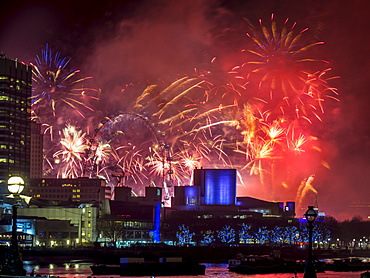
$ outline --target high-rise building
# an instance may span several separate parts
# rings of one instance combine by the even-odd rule
[[[23,194],[33,197],[33,200],[42,199],[51,201],[55,201],[79,203],[84,203],[94,201],[100,201],[111,198],[111,188],[106,186],[105,180],[97,178],[92,178],[83,177],[79,178],[73,179],[49,178],[39,178],[31,179]]]
[[[6,58],[4,54],[0,54],[0,193],[7,193],[7,181],[10,176],[19,175],[28,183],[30,176],[30,153],[31,131],[31,123],[30,119],[31,113],[32,75],[32,67],[20,62]]]
[[[30,167],[30,178],[41,178],[43,173],[43,135],[41,132],[41,125],[40,123],[32,122],[31,125],[31,146]]]

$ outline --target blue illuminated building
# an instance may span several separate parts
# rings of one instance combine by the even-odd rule
[[[235,205],[236,197],[236,169],[194,169],[194,186],[200,186],[200,195],[201,205]]]
[[[194,186],[187,186],[175,187],[175,196],[172,201],[173,206],[182,206],[182,209],[187,210],[192,210],[196,207],[207,206],[235,206],[236,200],[236,169],[194,169]]]
[[[295,219],[295,202],[271,202],[249,197],[236,197],[236,188],[237,174],[235,169],[194,169],[193,185],[175,187],[171,208],[164,208],[162,223],[165,223],[164,228],[161,232],[161,240],[170,242],[174,232],[182,225],[189,227],[190,231],[195,232],[195,234],[205,236],[208,231],[220,231],[226,227],[230,227],[230,230],[240,230],[243,226],[247,224],[256,229],[263,226],[268,227],[291,225],[298,220]],[[195,238],[194,240],[203,240]]]
[[[194,184],[190,186],[175,187],[175,196],[172,201],[172,207],[177,210],[182,210],[186,211],[193,210],[209,210],[225,212],[229,211],[254,213],[258,215],[270,216],[269,215],[280,216],[284,215],[290,217],[295,217],[295,202],[270,202],[250,197],[236,197],[236,169],[194,169]]]

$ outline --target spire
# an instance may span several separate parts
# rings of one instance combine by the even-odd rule
[[[319,211],[318,204],[317,194],[315,197],[314,208],[314,209],[317,213]]]

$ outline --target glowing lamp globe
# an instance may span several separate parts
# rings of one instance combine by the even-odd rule
[[[315,220],[317,216],[317,214],[315,210],[314,211],[313,206],[309,206],[307,212],[306,210],[305,216],[306,218],[309,223],[313,223]]]
[[[15,176],[11,177],[10,177],[8,181],[8,189],[10,193],[15,194],[19,194],[23,191],[24,187],[24,181],[21,177]]]

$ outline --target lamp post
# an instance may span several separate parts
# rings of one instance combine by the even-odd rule
[[[313,261],[312,250],[312,237],[313,223],[317,217],[317,213],[316,212],[313,208],[313,206],[308,206],[308,209],[305,214],[306,219],[308,223],[309,234],[309,238],[308,255],[307,265],[305,269],[304,278],[317,278],[316,271]]]
[[[8,189],[10,193],[14,196],[15,200],[14,204],[12,206],[12,231],[11,244],[8,250],[6,257],[6,261],[3,269],[3,273],[6,274],[21,276],[26,274],[26,270],[23,267],[23,263],[19,249],[18,245],[17,232],[17,210],[19,198],[20,193],[24,190],[24,180],[20,177],[14,176],[9,178],[8,183]]]

